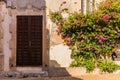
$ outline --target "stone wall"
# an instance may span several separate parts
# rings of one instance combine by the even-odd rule
[[[32,15],[30,16],[35,15],[42,15],[43,17],[43,66],[47,64],[48,66],[48,60],[49,62],[48,58],[49,59],[46,54],[48,52],[48,48],[46,48],[50,46],[46,46],[46,42],[50,41],[45,37],[47,36],[46,31],[47,30],[46,27],[46,17],[45,4],[40,5],[38,6],[42,6],[38,8],[40,9],[34,7],[33,5],[32,7],[32,4],[36,5],[34,3],[26,5],[27,7],[25,8],[17,7],[13,9],[14,8],[10,7],[15,5],[12,5],[8,7],[5,2],[0,2],[0,70],[8,71],[11,70],[16,70],[16,43],[16,36],[17,32],[16,34],[17,29],[16,31],[17,26],[16,25],[17,21],[16,16],[19,15]],[[37,2],[36,4],[38,4]]]
[[[3,3],[1,1],[0,4],[0,70],[3,70],[4,66],[4,60],[3,47],[3,33],[4,35],[3,30],[2,24],[3,20],[2,11],[2,7]]]
[[[11,56],[11,51],[9,45],[10,47],[9,43],[10,45],[11,33],[9,31],[10,26],[9,26],[11,22],[11,16],[9,14],[9,9],[6,8],[6,5],[3,1],[2,4],[2,8],[1,13],[3,18],[2,27],[3,31],[2,29],[3,33],[3,39],[2,44],[3,42],[3,47],[4,61],[4,70],[9,70],[9,59]]]
[[[47,28],[46,27],[46,23],[47,25],[46,20],[46,13],[45,9],[40,10],[35,8],[31,5],[27,5],[27,8],[25,9],[20,8],[16,9],[11,9],[12,15],[12,20],[13,22],[10,26],[10,31],[12,34],[11,44],[13,44],[11,48],[12,48],[12,53],[11,62],[12,66],[13,64],[12,69],[16,69],[16,65],[17,67],[16,62],[16,41],[17,43],[16,38],[16,36],[17,32],[16,34],[17,29],[17,25],[16,27],[17,21],[16,16],[20,15],[29,16],[27,15],[32,16],[40,15],[43,16],[43,29],[42,27],[43,31],[42,29],[43,33],[42,37],[43,35],[42,39],[43,43],[42,42],[43,47],[42,45],[43,49],[42,56],[43,59],[42,60],[43,65],[41,66],[45,67],[43,66],[48,65],[48,60],[49,62],[48,58],[49,59],[47,54],[49,45],[49,40],[47,38],[47,30],[49,32]],[[17,69],[19,69],[18,67]],[[31,69],[33,69],[32,67]]]
[[[9,47],[9,43],[11,38],[11,35],[9,31],[9,26],[11,22],[11,19],[9,13],[9,9],[6,8],[6,4],[4,2],[0,2],[0,70],[9,70],[9,58],[11,55],[11,51]]]

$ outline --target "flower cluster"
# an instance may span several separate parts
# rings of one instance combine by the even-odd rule
[[[99,39],[100,44],[104,43],[104,41],[106,41],[110,39],[110,36],[108,36],[105,38],[101,35],[99,34],[94,35]]]
[[[110,17],[107,13],[103,18],[104,21],[109,21],[110,19]]]

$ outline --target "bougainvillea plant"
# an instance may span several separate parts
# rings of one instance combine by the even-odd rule
[[[66,18],[62,18],[61,11],[51,13],[51,15],[50,16],[52,21],[57,24],[58,28],[57,33],[62,37],[60,38],[64,39],[64,43],[70,47],[72,51],[72,52],[71,56],[74,60],[71,65],[72,66],[85,66],[87,69],[87,71],[91,71],[94,70],[95,67],[99,67],[98,65],[102,64],[102,61],[107,60],[111,60],[111,55],[118,46],[120,42],[120,0],[107,0],[105,1],[100,3],[98,8],[96,11],[87,13],[88,14],[76,13],[70,14],[69,18],[65,19]],[[119,68],[115,67],[113,70],[113,71]]]

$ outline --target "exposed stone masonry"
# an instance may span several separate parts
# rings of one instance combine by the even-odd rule
[[[0,74],[0,79],[1,77],[4,78],[29,78],[27,77],[31,78],[29,77],[33,78],[31,77],[36,78],[47,76],[48,76],[48,73],[44,71],[45,72],[33,73],[35,72],[29,73],[31,72],[27,72],[13,71],[1,71]]]
[[[4,62],[3,58],[4,60],[3,49],[3,42],[2,44],[3,34],[2,24],[3,18],[1,12],[2,8],[2,4],[4,3],[0,2],[0,70],[3,70],[3,62],[4,64],[3,60]]]

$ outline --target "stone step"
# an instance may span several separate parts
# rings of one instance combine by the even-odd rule
[[[27,71],[1,71],[0,73],[0,77],[10,77],[21,78],[34,77],[43,77],[48,76],[48,72],[46,71],[29,71],[25,70]]]

